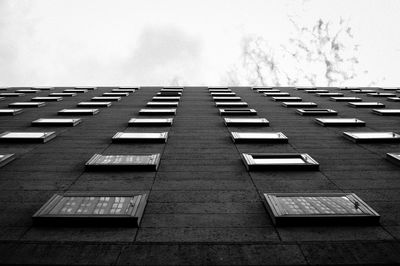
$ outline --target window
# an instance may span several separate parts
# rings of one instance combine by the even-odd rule
[[[230,97],[213,97],[213,99],[215,102],[230,101],[239,101],[243,100],[239,97],[234,96]]]
[[[237,109],[233,108],[229,108],[227,109],[219,109],[220,115],[257,115],[257,114],[256,110],[247,108]]]
[[[384,104],[377,102],[349,102],[348,105],[355,108],[384,108],[385,106]]]
[[[140,109],[139,114],[142,115],[175,115],[176,113],[176,109]]]
[[[129,125],[132,126],[171,126],[173,122],[173,119],[171,118],[163,118],[147,119],[133,118],[129,120]]]
[[[225,97],[236,96],[236,93],[232,92],[211,92],[210,95],[214,97]]]
[[[36,102],[51,101],[61,101],[64,99],[61,97],[35,97],[31,99],[31,101]]]
[[[249,105],[245,102],[215,102],[215,106],[218,107],[246,107]]]
[[[0,154],[0,167],[2,167],[10,162],[15,159],[15,154]]]
[[[365,122],[356,118],[317,118],[315,119],[316,123],[317,123],[323,126],[365,126]]]
[[[256,91],[263,90],[270,90],[274,88],[272,87],[252,87],[252,90],[258,90]]]
[[[45,102],[13,102],[15,103],[11,103],[7,106],[11,107],[15,107],[26,108],[42,107],[46,105]]]
[[[396,97],[396,94],[392,93],[382,92],[377,92],[373,93],[367,93],[367,96],[376,97]]]
[[[209,92],[232,92],[231,89],[209,89]]]
[[[21,93],[36,93],[40,92],[40,90],[26,89],[19,89],[21,90],[16,90],[16,92]]]
[[[107,155],[95,154],[85,165],[86,169],[91,170],[141,170],[156,171],[159,165],[160,159],[160,154],[136,155]]]
[[[224,118],[225,125],[228,126],[269,126],[269,122],[267,119],[263,118]]]
[[[313,89],[309,90],[305,90],[305,92],[310,93],[328,93],[329,91],[330,90],[320,89]]]
[[[272,97],[273,102],[274,101],[281,102],[297,102],[302,101],[302,98],[298,97]]]
[[[354,89],[356,90],[351,90],[352,93],[373,93],[377,92],[375,90],[365,89]]]
[[[331,97],[330,99],[331,101],[342,102],[361,102],[362,100],[361,98],[355,97]]]
[[[156,96],[152,98],[152,101],[180,101],[180,97],[174,97],[170,96],[172,97],[166,96]]]
[[[86,93],[89,91],[85,89],[66,89],[62,92],[69,93]]]
[[[21,109],[0,109],[0,116],[7,115],[16,115],[21,113],[24,111]]]
[[[166,91],[163,91],[159,92],[155,95],[162,97],[167,96],[167,97],[170,96],[175,96],[179,97],[183,94],[180,92]]]
[[[146,105],[146,106],[151,107],[177,107],[179,103],[180,102],[148,102]]]
[[[390,116],[399,116],[400,114],[400,109],[384,109],[376,110],[378,109],[374,109],[371,111],[375,114]]]
[[[312,108],[310,109],[297,109],[296,112],[301,115],[306,116],[322,115],[327,116],[336,116],[337,114],[338,113],[334,110],[330,109],[322,109]]]
[[[55,88],[53,87],[34,87],[33,89],[41,90],[42,91],[47,91],[52,90]]]
[[[267,209],[275,225],[312,225],[316,224],[323,225],[330,224],[349,223],[357,225],[366,224],[378,224],[380,216],[369,206],[356,195],[352,193],[264,193]]]
[[[400,166],[400,153],[387,153],[386,156],[387,154],[387,159],[395,164]]]
[[[264,94],[264,96],[269,97],[277,96],[281,97],[290,96],[290,94],[286,92],[267,92],[262,94]]]
[[[396,91],[399,89],[396,87],[383,87],[381,88],[380,89],[380,90],[385,91]]]
[[[32,126],[75,126],[79,124],[82,120],[79,118],[58,119],[52,118],[41,118],[34,121],[32,121]]]
[[[112,89],[112,92],[121,93],[133,93],[137,90],[136,89],[132,88],[127,88],[125,89],[120,88],[116,89]]]
[[[400,135],[396,133],[392,132],[343,132],[343,135],[347,138],[357,143],[360,142],[400,142]]]
[[[282,102],[282,106],[289,108],[292,107],[317,107],[317,104],[313,102]]]
[[[183,93],[183,88],[163,88],[159,91],[162,92],[176,92]]]
[[[121,97],[108,97],[101,96],[97,97],[94,97],[90,100],[93,101],[99,102],[110,101],[120,101],[121,99]]]
[[[2,92],[4,93],[0,93],[0,96],[3,97],[18,97],[26,95],[23,93],[10,93]]]
[[[259,93],[277,93],[281,92],[280,90],[276,89],[261,89],[256,91]]]
[[[129,142],[141,142],[139,143],[148,142],[160,142],[164,143],[167,142],[168,134],[167,132],[156,133],[128,132],[117,132],[112,138],[112,142],[114,143]]]
[[[104,97],[114,97],[118,96],[123,97],[129,96],[129,92],[106,92],[101,95]]]
[[[97,90],[97,87],[85,86],[78,86],[80,87],[75,87],[75,89],[84,90]]]
[[[77,93],[51,93],[50,96],[54,96],[58,97],[56,96],[65,97],[73,97],[77,95]]]
[[[79,107],[105,107],[107,108],[111,106],[113,104],[110,102],[81,102],[76,105]]]
[[[63,109],[59,111],[58,110],[58,115],[68,115],[66,116],[73,115],[94,115],[99,113],[99,109]]]
[[[400,97],[388,97],[387,100],[390,101],[396,102],[400,102]]]
[[[286,143],[288,142],[288,138],[281,132],[231,132],[231,137],[234,143],[255,142],[260,142],[279,143]]]
[[[47,142],[56,137],[56,136],[55,132],[5,132],[1,134],[0,135],[0,141],[5,142],[38,142],[43,143]]]
[[[32,217],[34,224],[37,225],[88,226],[121,226],[138,227],[140,223],[147,201],[147,194],[137,194],[130,192],[68,192],[64,194],[54,194]]]
[[[250,154],[242,153],[242,159],[248,171],[257,170],[272,170],[276,169],[283,170],[318,170],[319,164],[312,157],[307,154],[291,153],[258,153]]]
[[[333,93],[316,93],[317,96],[322,97],[342,97],[343,95],[343,93],[335,93],[331,92]]]

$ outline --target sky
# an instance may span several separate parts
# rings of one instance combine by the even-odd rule
[[[171,85],[226,85],[226,75],[230,69],[241,62],[243,39],[249,36],[264,38],[273,47],[279,48],[295,34],[291,19],[300,25],[312,25],[320,19],[336,22],[342,17],[351,26],[355,41],[359,46],[359,69],[369,71],[348,85],[363,86],[374,84],[380,86],[400,86],[400,79],[397,64],[400,60],[400,33],[399,28],[400,1],[396,0],[286,0],[148,0],[144,1],[122,0],[0,0],[0,86],[73,86],[118,85],[122,86]]]

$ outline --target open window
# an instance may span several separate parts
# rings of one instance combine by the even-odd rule
[[[149,133],[137,132],[117,132],[112,138],[112,142],[115,143],[132,143],[137,142],[142,143],[146,142],[163,143],[167,142],[168,134],[168,132],[153,133],[153,132]]]
[[[111,106],[113,104],[110,102],[81,102],[76,105],[79,107],[84,108],[88,107],[87,108],[99,107],[103,107],[107,108]]]
[[[7,106],[11,107],[16,108],[37,108],[45,106],[47,104],[44,102],[13,102],[15,103],[11,103]]]
[[[286,92],[266,92],[262,94],[267,97],[275,97],[273,96],[280,97],[285,97],[290,96],[290,94]]]
[[[367,93],[367,96],[376,97],[396,97],[396,94],[395,93],[381,92],[377,92],[373,93]]]
[[[387,100],[389,101],[396,102],[400,102],[400,97],[388,97]]]
[[[99,109],[63,109],[59,111],[58,110],[58,115],[63,115],[67,116],[74,115],[95,115],[99,113]]]
[[[393,163],[399,166],[400,166],[400,153],[398,152],[396,153],[387,153],[386,156],[387,154],[387,159]]]
[[[242,159],[248,171],[261,170],[318,170],[320,165],[313,158],[307,154],[293,153],[256,153],[250,154],[242,153]]]
[[[0,97],[20,97],[26,95],[23,93],[18,93],[6,92],[2,92],[1,94],[0,92]]]
[[[392,132],[343,132],[343,135],[347,138],[357,143],[360,142],[400,142],[400,135],[396,133]]]
[[[269,126],[269,122],[267,119],[263,118],[224,118],[225,125],[228,126]]]
[[[248,106],[247,102],[215,102],[215,106],[218,107],[248,107]]]
[[[231,115],[235,116],[248,115],[257,115],[257,111],[253,109],[247,108],[227,108],[223,109],[219,109],[220,115]]]
[[[15,159],[15,154],[0,154],[0,168],[7,164],[13,160]]]
[[[153,102],[149,102],[145,105],[148,107],[178,107],[179,102],[175,101],[177,102],[172,101],[170,102],[164,101],[166,102],[155,102],[151,101]]]
[[[152,101],[156,102],[157,101],[180,101],[180,97],[166,96],[156,96],[152,98]]]
[[[63,91],[63,92],[68,93],[86,93],[89,91],[86,89],[66,89],[64,90]]]
[[[15,91],[18,93],[36,93],[40,92],[40,90],[28,89],[20,89]]]
[[[356,90],[351,90],[352,93],[375,93],[376,91],[377,90],[363,89],[354,89]]]
[[[259,93],[277,93],[282,92],[278,89],[261,89],[256,91]]]
[[[305,92],[310,93],[329,93],[329,90],[321,89],[311,89],[309,90],[305,90]]]
[[[129,96],[129,92],[106,92],[101,95],[104,97],[124,97]]]
[[[140,109],[139,114],[140,115],[175,115],[176,113],[176,109],[174,108],[170,109]]]
[[[163,118],[145,119],[137,118],[133,118],[129,120],[129,126],[171,126],[173,123],[173,118]]]
[[[302,98],[298,97],[272,97],[272,100],[278,102],[298,102],[302,101]]]
[[[116,89],[112,89],[112,92],[119,93],[133,93],[137,90],[133,88],[118,88]]]
[[[261,143],[259,142],[276,143],[286,143],[288,142],[288,138],[281,132],[231,132],[231,137],[234,143],[241,143],[254,142]]]
[[[294,107],[317,107],[318,105],[316,103],[312,102],[282,102],[282,106],[289,108]]]
[[[134,155],[107,155],[95,154],[85,165],[86,169],[91,170],[122,170],[145,171],[156,171],[159,165],[160,159],[160,154]]]
[[[21,113],[24,111],[21,109],[0,109],[0,116],[12,115],[16,115]]]
[[[1,134],[0,135],[0,141],[3,142],[32,142],[45,143],[56,137],[56,133],[54,132],[5,132]]]
[[[365,122],[356,118],[317,118],[315,119],[316,123],[317,123],[323,126],[365,126]]]
[[[336,116],[337,114],[338,113],[334,110],[330,109],[322,109],[313,108],[309,109],[297,109],[296,112],[301,115],[306,116],[317,116],[315,115],[322,116]]]
[[[139,227],[147,201],[147,194],[140,194],[129,192],[94,192],[82,191],[80,192],[68,192],[64,194],[54,194],[32,217],[34,225],[61,226],[116,226]]]
[[[67,93],[62,92],[58,93],[51,93],[50,96],[59,97],[72,97],[77,96],[77,93]]]
[[[35,97],[31,99],[31,101],[36,102],[46,102],[57,101],[61,101],[64,99],[61,97]]]
[[[120,101],[121,99],[121,97],[119,96],[113,96],[115,97],[107,96],[109,97],[105,96],[99,96],[91,98],[91,101],[99,102],[112,101]]]
[[[63,119],[57,118],[42,118],[32,121],[32,126],[75,126],[81,123],[82,120],[79,118],[67,118]]]
[[[316,93],[317,96],[322,97],[343,97],[344,95],[343,93],[333,92],[329,92],[325,93]]]
[[[233,96],[229,97],[213,97],[213,99],[215,102],[230,101],[240,101],[242,100],[241,97]]]
[[[382,103],[376,102],[349,102],[348,105],[354,108],[383,108],[386,106]]]
[[[361,98],[355,97],[331,97],[330,99],[331,101],[340,102],[361,102],[362,100]]]
[[[264,196],[267,210],[272,219],[274,224],[278,226],[285,225],[291,225],[295,226],[302,225],[310,225],[347,224],[362,225],[379,224],[380,215],[369,206],[356,195],[352,193],[265,193]]]
[[[211,92],[210,95],[214,97],[232,97],[236,96],[236,93],[232,92]]]
[[[375,114],[386,116],[400,116],[400,109],[374,109],[371,111]]]

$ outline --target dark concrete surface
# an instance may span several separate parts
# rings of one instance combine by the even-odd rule
[[[0,264],[99,265],[303,265],[353,265],[400,264],[400,176],[399,167],[385,160],[386,152],[400,152],[399,144],[356,144],[342,137],[342,131],[400,131],[399,117],[373,115],[370,108],[352,108],[344,102],[333,102],[327,98],[289,88],[280,89],[306,101],[316,102],[319,108],[330,108],[339,112],[338,117],[353,117],[366,121],[366,128],[342,127],[322,127],[314,122],[314,117],[306,117],[296,114],[296,108],[287,108],[267,97],[248,88],[232,88],[232,90],[258,112],[258,117],[266,117],[270,122],[270,127],[226,127],[206,87],[185,87],[172,127],[128,127],[129,118],[138,117],[138,112],[162,87],[146,87],[112,104],[111,108],[100,108],[100,114],[93,116],[82,116],[83,122],[75,127],[30,127],[31,121],[40,118],[56,118],[58,110],[75,107],[77,103],[110,91],[113,87],[103,87],[74,97],[65,97],[61,102],[50,102],[41,108],[27,108],[21,115],[0,117],[0,132],[54,130],[58,137],[45,144],[0,143],[0,153],[15,153],[18,158],[0,170]],[[145,191],[150,195],[140,228],[33,227],[31,217],[55,192],[74,191]],[[267,192],[354,192],[381,215],[381,226],[346,226],[278,227],[274,226],[263,205],[261,194]],[[240,158],[241,152],[291,152],[308,153],[320,163],[320,170],[311,172],[277,171],[247,172]],[[95,153],[114,154],[161,153],[161,163],[158,172],[86,172],[83,165]],[[230,131],[282,131],[290,139],[288,144],[234,144],[228,135]],[[136,132],[170,132],[167,144],[136,143],[111,144],[111,138],[117,131]],[[53,92],[62,92],[62,87],[57,89],[18,97],[8,97],[0,103],[0,109],[15,101],[29,101],[32,97],[45,96]],[[399,103],[341,90],[345,96],[356,96],[368,101],[378,101],[386,104],[386,108],[400,108]]]

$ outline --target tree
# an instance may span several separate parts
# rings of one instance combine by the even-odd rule
[[[275,49],[270,46],[267,40],[259,36],[247,37],[243,39],[242,52],[242,62],[230,70],[227,76],[228,82],[239,83],[245,83],[255,86],[264,86],[271,85],[278,86],[285,85],[292,86],[296,85],[329,86],[342,85],[351,80],[361,73],[358,69],[358,45],[355,43],[351,28],[345,20],[341,19],[336,23],[328,22],[320,19],[310,26],[301,26],[291,19],[294,31],[293,37],[289,38],[286,43]]]

